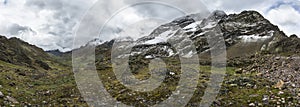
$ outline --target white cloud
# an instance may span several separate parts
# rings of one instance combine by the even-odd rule
[[[270,10],[266,15],[268,19],[275,24],[281,25],[279,27],[289,35],[294,34],[300,34],[300,12],[295,10],[294,8],[289,5],[282,5],[277,8]]]

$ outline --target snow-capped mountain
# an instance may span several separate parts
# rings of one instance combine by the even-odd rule
[[[90,41],[85,45],[90,46],[96,46],[100,45],[104,43],[103,40],[100,39],[100,38],[96,38]]]
[[[162,25],[157,28],[148,36],[143,37],[135,41],[126,42],[121,42],[115,41],[114,47],[116,47],[113,53],[116,53],[115,57],[122,58],[128,56],[137,56],[141,55],[146,58],[165,57],[169,57],[179,55],[183,57],[190,57],[194,54],[209,54],[209,50],[213,48],[223,48],[220,46],[218,46],[219,39],[224,39],[227,50],[231,52],[228,53],[238,53],[241,55],[249,53],[253,53],[262,49],[262,48],[266,50],[271,47],[272,43],[269,42],[274,40],[278,37],[286,37],[285,34],[280,31],[277,26],[270,23],[270,22],[257,12],[253,11],[245,11],[239,14],[234,14],[228,15],[222,11],[214,11],[211,15],[206,18],[202,20],[198,20],[194,17],[200,17],[199,14],[195,14],[186,16],[175,20],[169,23]],[[207,40],[209,37],[215,39],[214,45],[210,46]],[[191,42],[195,46],[196,50],[192,51],[192,47]],[[220,35],[222,36],[215,36]]]

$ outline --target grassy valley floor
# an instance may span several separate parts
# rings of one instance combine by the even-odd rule
[[[15,65],[0,61],[0,66],[0,106],[23,106],[27,105],[36,106],[87,106],[85,102],[77,88],[74,76],[71,70],[72,68],[68,66],[64,66],[53,63],[48,63],[52,70],[34,69]],[[216,99],[211,106],[299,106],[300,103],[298,91],[291,91],[290,82],[280,78],[273,79],[264,77],[266,69],[254,69],[254,63],[248,66],[244,65],[244,67],[227,67],[226,75],[221,88]],[[138,106],[147,106],[155,104],[164,100],[169,97],[176,88],[177,81],[181,78],[177,76],[181,73],[174,67],[167,72],[175,72],[175,75],[167,75],[166,81],[161,86],[158,90],[148,93],[141,93],[132,91],[127,89],[116,80],[110,67],[107,67],[98,71],[100,77],[106,89],[115,99],[129,105]],[[187,106],[197,106],[201,101],[201,96],[203,96],[205,90],[211,74],[211,66],[202,66],[199,68],[200,72],[200,76],[196,90],[192,98],[189,102]],[[134,75],[139,79],[147,79],[148,70],[144,70]],[[297,85],[292,89],[299,89]],[[278,57],[272,57],[275,61]],[[144,102],[140,102],[142,97]],[[128,94],[130,93],[136,93],[134,94]]]

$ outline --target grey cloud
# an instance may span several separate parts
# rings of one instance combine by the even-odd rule
[[[11,24],[9,27],[7,32],[11,35],[18,35],[23,32],[28,32],[37,33],[29,27],[25,26],[22,26],[18,24]]]
[[[46,5],[44,1],[45,0],[29,0],[31,1],[26,1],[26,4],[25,5],[33,7],[36,7],[40,9],[43,9]]]
[[[251,8],[251,7],[260,5],[265,1],[257,0],[241,0],[237,1],[235,0],[231,0],[231,2],[229,1],[223,1],[222,4],[223,8],[227,9],[231,9],[236,11],[240,11],[243,7],[245,9],[247,8]]]
[[[63,0],[27,0],[25,5],[28,6],[38,7],[40,9],[45,9],[58,10],[62,9],[63,5]]]
[[[263,10],[265,8],[269,8],[273,4],[281,0],[237,0],[239,1],[235,0],[201,0],[206,6],[212,10],[218,9],[220,10],[224,10],[228,12],[239,12],[245,10]]]
[[[171,20],[178,17],[183,16],[185,13],[175,7],[165,6],[167,5],[153,4],[149,4],[145,5],[137,6],[135,7],[138,12],[142,14],[146,17],[157,17],[167,20]],[[162,11],[163,10],[165,11]]]
[[[41,11],[45,10],[55,13],[50,17],[49,18],[48,17],[49,23],[42,25],[39,30],[44,32],[61,38],[59,41],[55,41],[57,45],[61,47],[59,48],[65,47],[72,48],[72,43],[73,37],[74,29],[80,20],[84,13],[92,4],[91,0],[90,1],[78,0],[71,0],[73,1],[65,0],[26,0],[26,2],[25,6],[29,7],[32,10],[37,12],[35,13],[39,13]]]

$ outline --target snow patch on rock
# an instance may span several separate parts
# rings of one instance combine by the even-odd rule
[[[270,38],[273,36],[266,36],[252,35],[242,35],[244,36],[239,36],[240,40],[241,38],[243,42],[256,42],[261,40],[265,40]]]
[[[147,45],[162,43],[167,42],[170,37],[172,37],[173,34],[174,36],[175,31],[174,31],[168,30],[170,31],[167,31],[161,34],[153,39],[147,41],[143,44],[149,44]]]

